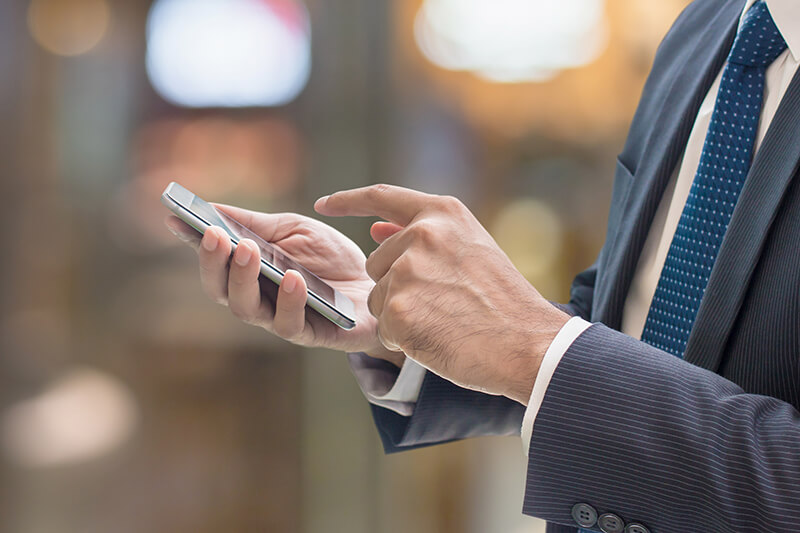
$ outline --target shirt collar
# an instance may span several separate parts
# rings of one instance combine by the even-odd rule
[[[786,42],[792,56],[795,61],[800,61],[800,3],[796,0],[765,0],[768,8],[778,29]],[[757,0],[747,0],[740,18],[740,25],[745,13]]]

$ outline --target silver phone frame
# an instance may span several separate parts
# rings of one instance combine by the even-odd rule
[[[338,326],[346,330],[351,330],[356,326],[356,320],[347,314],[348,310],[352,316],[354,309],[354,303],[347,297],[331,286],[335,300],[333,305],[309,289],[307,291],[307,305]],[[190,209],[191,201],[188,206],[183,205],[179,199],[172,196],[172,191],[179,189],[191,195],[193,200],[196,195],[176,182],[171,182],[161,195],[161,202],[179,218],[202,234],[213,225],[203,219]],[[283,272],[261,257],[260,273],[279,286],[284,276]],[[238,245],[238,241],[229,235],[233,252]],[[299,263],[298,261],[282,250],[279,251]],[[323,283],[328,284],[317,277]]]

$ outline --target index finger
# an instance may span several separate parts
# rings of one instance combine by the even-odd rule
[[[330,216],[377,216],[401,226],[406,226],[419,214],[433,203],[437,197],[417,191],[401,187],[382,184],[333,193],[332,195],[320,198],[315,202],[314,209],[320,214]]]

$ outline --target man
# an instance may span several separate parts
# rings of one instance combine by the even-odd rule
[[[800,236],[800,77],[796,74],[800,50],[800,5],[792,0],[697,0],[682,13],[660,46],[623,150],[618,159],[606,243],[595,265],[575,279],[569,304],[550,305],[522,277],[473,216],[456,200],[382,185],[336,193],[314,205],[321,215],[378,215],[386,221],[374,224],[371,235],[380,245],[367,261],[353,243],[324,224],[296,215],[262,215],[226,207],[227,211],[288,251],[357,302],[359,327],[348,334],[303,311],[305,283],[294,271],[286,274],[274,307],[259,294],[257,250],[251,242],[238,248],[227,270],[230,248],[221,231],[208,231],[198,247],[204,288],[213,299],[228,304],[236,315],[297,343],[345,349],[368,397],[387,452],[480,435],[522,433],[530,452],[523,512],[548,520],[548,532],[688,532],[796,531],[800,525],[800,309],[800,267],[796,257]],[[188,239],[188,229],[172,219],[170,226]]]

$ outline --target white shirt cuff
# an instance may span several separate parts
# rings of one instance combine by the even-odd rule
[[[363,353],[347,353],[350,366],[358,384],[368,401],[375,405],[389,409],[403,416],[410,416],[413,412],[426,373],[426,369],[411,359],[406,358],[402,368],[398,369],[389,363],[369,356]]]
[[[541,363],[524,416],[521,431],[521,435],[526,456],[528,455],[534,422],[542,403],[547,389],[554,373],[563,356],[577,338],[593,324],[579,317],[572,317],[560,330],[548,348]]]

